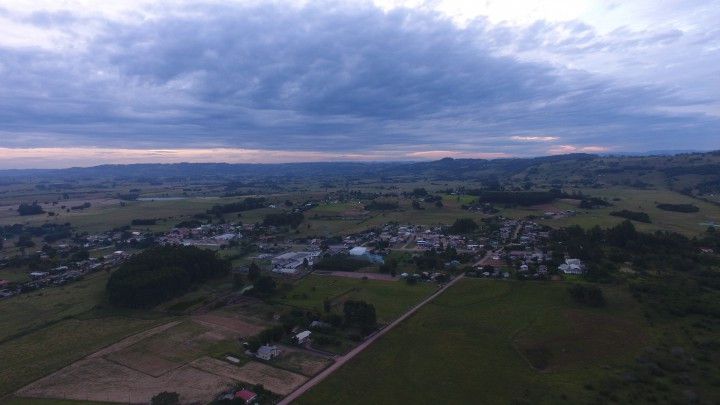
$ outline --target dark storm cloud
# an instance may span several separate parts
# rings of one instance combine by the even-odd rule
[[[546,46],[559,26],[541,22],[519,32],[477,20],[462,28],[431,12],[399,10],[386,13],[369,6],[342,6],[315,3],[303,8],[279,5],[192,5],[156,13],[152,18],[132,20],[81,19],[68,13],[35,13],[23,21],[67,33],[60,48],[0,48],[0,147],[68,146],[183,147],[235,147],[335,151],[377,150],[382,148],[498,151],[518,154],[544,152],[538,144],[512,141],[513,135],[553,135],[563,144],[604,146],[637,150],[652,141],[655,148],[676,145],[679,137],[691,140],[699,147],[713,147],[720,124],[716,117],[672,114],[661,110],[701,102],[680,97],[674,88],[613,82],[586,73],[537,62],[522,61],[501,51],[508,45],[525,52]],[[684,34],[670,29],[659,33],[617,33],[614,40],[599,38],[590,27],[575,21],[559,27],[574,35],[554,42],[554,49],[565,54],[625,49],[675,41]],[[82,35],[82,26],[93,27],[93,35]]]

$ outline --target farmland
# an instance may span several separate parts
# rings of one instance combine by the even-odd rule
[[[372,303],[376,308],[379,321],[384,323],[394,319],[424,297],[428,295],[434,290],[433,286],[426,284],[415,285],[411,286],[399,281],[387,281],[367,280],[338,277],[316,276],[311,275],[300,281],[286,297],[281,302],[282,304],[323,312],[323,301],[327,299],[331,300],[333,306],[342,310],[342,302],[349,300],[362,300]]]
[[[521,284],[478,280],[466,280],[452,288],[354,360],[300,399],[301,404],[386,402],[401,403],[423,403],[436,402],[459,403],[510,403],[516,401],[535,403],[575,403],[588,400],[590,395],[582,385],[604,367],[626,360],[652,339],[652,333],[642,326],[643,321],[638,311],[626,295],[610,291],[611,305],[601,310],[578,308],[567,299],[564,285]],[[528,353],[541,346],[549,359],[542,373],[532,367]],[[622,341],[622,345],[594,344],[605,340]],[[584,317],[590,317],[594,322],[581,322]]]

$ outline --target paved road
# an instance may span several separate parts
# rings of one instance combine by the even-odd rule
[[[336,362],[298,388],[279,402],[279,405],[286,405],[290,404],[316,385],[322,381],[368,347],[374,342],[412,315],[423,306],[442,294],[443,292],[463,278],[463,275],[459,275],[427,298],[416,305],[394,321],[372,335],[362,343],[343,356],[337,358]]]
[[[478,261],[474,264],[474,267],[481,266],[485,265],[488,260],[497,252],[493,251],[488,251],[485,256]]]

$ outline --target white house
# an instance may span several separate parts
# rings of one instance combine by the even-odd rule
[[[306,331],[301,332],[296,335],[295,336],[295,340],[296,340],[298,344],[304,344],[309,338],[312,332],[308,330],[304,330]]]
[[[279,356],[281,352],[277,346],[272,345],[263,345],[258,349],[256,353],[256,357],[268,361],[274,358]]]
[[[559,265],[557,269],[565,274],[580,275],[584,273],[585,267],[580,259],[574,259],[566,259],[564,264]]]

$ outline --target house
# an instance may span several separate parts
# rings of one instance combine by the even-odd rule
[[[312,329],[328,329],[332,327],[332,325],[328,323],[316,320],[314,321],[312,321],[309,327]]]
[[[239,400],[243,401],[244,404],[250,404],[254,402],[257,398],[257,394],[252,391],[246,389],[242,389],[242,390],[236,392],[235,395],[235,399],[239,399]]]
[[[272,270],[274,272],[286,274],[292,274],[296,273],[306,264],[308,266],[312,266],[314,262],[320,254],[319,250],[311,252],[288,252],[277,256],[271,260]]]
[[[353,248],[349,250],[349,254],[353,256],[363,256],[368,254],[369,250],[367,247],[361,247],[357,246],[359,247],[353,247]]]
[[[528,272],[529,268],[527,264],[522,264],[519,269],[520,272]]]
[[[277,346],[272,345],[262,345],[257,351],[255,355],[259,358],[268,361],[274,358],[279,356],[281,352],[280,351]]]
[[[311,333],[311,331],[306,330],[295,335],[295,339],[297,342],[297,344],[303,344],[309,340]]]
[[[580,275],[584,273],[585,266],[583,264],[580,259],[574,259],[566,259],[564,264],[558,265],[558,270],[565,274]]]

